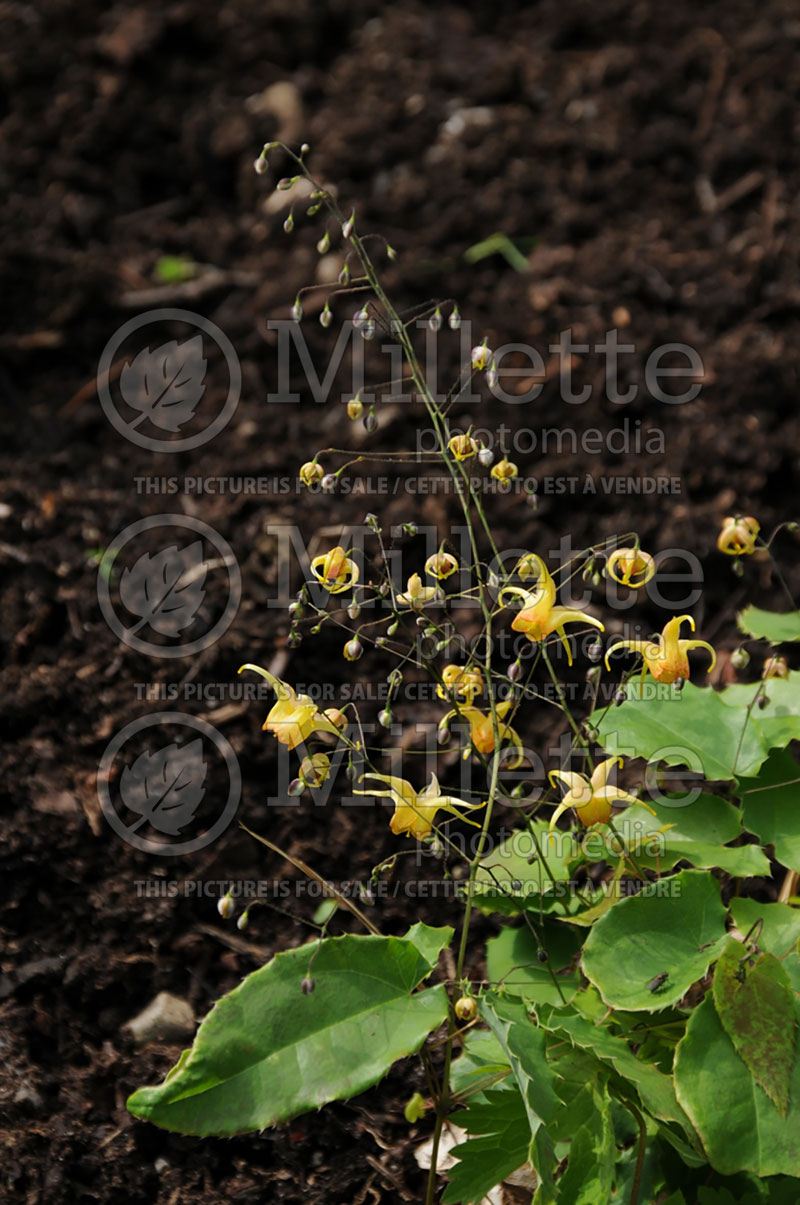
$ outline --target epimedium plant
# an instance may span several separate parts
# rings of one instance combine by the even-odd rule
[[[378,724],[393,733],[405,674],[429,673],[442,707],[438,736],[447,756],[422,780],[385,767],[390,750],[368,736],[355,702],[325,709],[266,668],[248,663],[239,672],[260,675],[276,692],[263,728],[299,760],[289,794],[313,793],[345,766],[354,794],[392,802],[391,832],[441,857],[459,892],[447,927],[413,923],[404,936],[383,936],[365,899],[355,900],[260,834],[253,837],[322,885],[331,903],[317,939],[277,955],[216,1004],[163,1084],[136,1090],[127,1105],[137,1117],[185,1134],[225,1136],[261,1129],[374,1085],[401,1058],[420,1053],[429,1094],[414,1093],[405,1112],[410,1122],[434,1115],[428,1205],[437,1198],[440,1137],[450,1122],[463,1131],[441,1201],[474,1203],[521,1166],[533,1169],[536,1203],[796,1201],[800,1187],[800,958],[798,765],[789,748],[800,735],[800,675],[771,649],[800,639],[800,610],[775,613],[749,606],[737,619],[745,641],[730,661],[744,671],[751,648],[771,650],[758,681],[715,688],[690,682],[690,652],[716,663],[713,645],[695,635],[692,615],[669,616],[656,640],[616,639],[604,648],[602,617],[557,601],[574,578],[641,591],[658,569],[633,532],[598,542],[555,568],[535,550],[504,559],[496,544],[481,468],[499,496],[517,476],[517,466],[451,425],[453,405],[477,375],[495,384],[498,370],[487,342],[475,347],[450,393],[440,399],[429,386],[413,338],[421,313],[404,320],[386,293],[367,240],[307,169],[306,154],[270,142],[255,163],[260,174],[278,148],[296,167],[277,189],[304,184],[308,215],[327,214],[320,252],[341,236],[345,263],[318,316],[329,327],[335,298],[359,295],[353,324],[368,343],[378,331],[398,346],[419,407],[436,434],[437,450],[421,459],[449,475],[468,539],[459,555],[447,536],[398,588],[380,518],[368,515],[361,554],[344,541],[311,560],[311,577],[290,607],[290,648],[320,629],[341,629],[344,659],[354,662],[375,646],[394,659]],[[529,756],[521,735],[539,676],[550,686],[536,698],[562,712],[571,742],[544,790],[524,795],[519,772]],[[355,462],[398,464],[415,453],[327,447],[298,469],[302,485],[331,493]],[[717,542],[737,570],[753,554],[774,561],[775,534],[763,541],[755,518],[726,517]],[[573,666],[572,636],[589,632],[586,706],[573,706],[559,665]],[[500,931],[486,943],[484,978],[469,974],[483,956],[469,945],[474,912],[497,915]],[[481,770],[480,792],[439,783],[451,771],[454,734],[464,759]],[[458,616],[478,617],[480,634],[456,664],[447,657]],[[455,304],[435,303],[422,315],[433,332],[462,323]],[[346,415],[375,435],[380,417],[356,395]],[[446,826],[451,817],[475,828],[471,857]],[[499,808],[514,810],[514,830],[498,843],[491,839]],[[783,879],[777,899],[762,903],[753,889],[776,873]],[[366,932],[327,935],[334,917],[345,912]],[[373,868],[372,883],[395,874],[400,850]],[[513,661],[498,637],[510,629],[518,638]],[[439,977],[438,960],[447,947],[454,974]],[[292,306],[292,319],[303,320],[303,294]],[[565,812],[577,823],[570,831],[556,826]],[[220,902],[223,917],[235,911],[230,895]],[[612,783],[622,771],[630,790]]]

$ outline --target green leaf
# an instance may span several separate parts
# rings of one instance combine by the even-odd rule
[[[481,1101],[471,1103],[466,1111],[455,1114],[451,1120],[473,1135],[480,1135],[452,1148],[451,1153],[460,1161],[449,1173],[449,1182],[442,1197],[443,1205],[459,1202],[469,1203],[481,1201],[494,1187],[527,1162],[531,1136],[526,1110],[518,1086],[487,1089]]]
[[[456,1095],[467,1092],[474,1093],[477,1087],[484,1082],[489,1087],[498,1074],[502,1075],[510,1073],[510,1067],[497,1039],[487,1030],[472,1029],[463,1037],[463,1054],[458,1058],[453,1060],[451,1071],[451,1091]]]
[[[473,898],[476,906],[488,911],[496,911],[512,914],[529,909],[534,910],[558,904],[562,911],[568,902],[566,887],[570,880],[570,865],[580,857],[579,844],[567,834],[559,832],[557,841],[550,842],[548,823],[535,819],[524,829],[516,830],[483,859],[477,871]],[[547,900],[547,893],[560,889],[561,894],[551,900]]]
[[[711,1164],[719,1172],[730,1175],[748,1170],[759,1176],[786,1175],[800,1177],[800,1061],[796,1047],[791,1073],[789,1110],[785,1119],[755,1081],[734,1047],[719,1018],[710,992],[691,1015],[686,1032],[676,1050],[675,1076],[678,1099],[698,1131]],[[800,1002],[794,997],[793,1004],[796,1020],[800,1007]]]
[[[694,1137],[689,1121],[676,1098],[671,1078],[653,1065],[637,1058],[624,1039],[613,1036],[605,1026],[597,1024],[580,1015],[565,1009],[537,1009],[540,1022],[550,1032],[565,1037],[577,1047],[590,1051],[602,1062],[609,1066],[623,1080],[631,1084],[644,1110],[661,1121],[676,1123],[685,1129],[690,1137]]]
[[[771,747],[784,746],[792,739],[800,737],[800,673],[794,673],[787,680],[770,680],[769,703],[763,710],[754,709],[748,717],[747,706],[755,695],[755,687],[735,685],[720,692],[686,683],[683,690],[669,695],[639,698],[635,687],[630,688],[628,698],[620,707],[607,709],[598,725],[599,740],[610,753],[640,757],[673,765],[685,765],[712,781],[726,781],[742,775],[754,775],[765,760]]]
[[[417,1050],[429,1032],[439,1026],[447,1015],[447,998],[442,985],[414,993],[414,989],[430,972],[440,949],[450,941],[452,929],[425,930],[415,925],[412,939],[349,935],[317,941],[278,955],[218,1002],[200,1026],[193,1045],[161,1085],[138,1089],[127,1101],[130,1112],[161,1127],[187,1134],[225,1136],[263,1128],[335,1099],[350,1097],[378,1081],[396,1060]],[[314,991],[304,996],[300,987],[313,955]]]
[[[737,622],[741,631],[754,637],[768,640],[773,646],[783,642],[800,640],[800,611],[797,610],[785,613],[778,613],[762,610],[754,606],[749,606],[737,616]]]
[[[663,879],[644,889],[640,894],[621,901],[594,925],[584,946],[583,969],[610,1007],[635,1011],[656,1011],[677,1003],[692,984],[704,976],[710,964],[716,959],[726,939],[725,926],[726,912],[720,898],[719,885],[713,877],[703,872],[683,871],[675,877]]]
[[[695,867],[704,869],[719,868],[736,877],[768,876],[770,871],[769,859],[757,845],[752,844],[729,847],[727,843],[739,838],[743,831],[740,811],[736,806],[717,796],[703,794],[686,806],[670,806],[669,802],[649,802],[657,815],[652,816],[642,808],[629,808],[615,822],[615,827],[631,850],[639,866],[661,872],[671,870],[680,861],[688,861]],[[613,834],[609,834],[606,844],[613,849]],[[668,825],[672,826],[664,833],[657,830]],[[610,855],[608,860],[617,860],[617,855]]]
[[[787,868],[800,871],[800,808],[797,803],[800,796],[800,767],[788,751],[772,753],[761,769],[757,778],[743,779],[740,783],[740,788],[744,825],[766,845],[773,844],[776,858]]]
[[[613,1181],[616,1152],[614,1132],[608,1095],[591,1088],[593,1107],[586,1122],[576,1130],[569,1147],[567,1167],[558,1183],[558,1205],[592,1205],[609,1200]]]
[[[486,946],[487,974],[492,985],[501,984],[504,991],[532,1002],[557,1004],[567,1001],[581,985],[580,971],[575,965],[569,973],[564,972],[580,948],[581,943],[578,935],[565,926],[552,924],[539,927],[549,961],[548,965],[539,961],[537,955],[540,946],[527,927],[523,928],[504,927],[497,937],[489,939]],[[562,993],[556,988],[549,966],[556,977]]]
[[[555,1160],[553,1145],[545,1128],[548,1122],[555,1117],[561,1105],[557,1089],[557,1076],[546,1060],[546,1031],[534,1025],[524,1004],[487,992],[479,1001],[480,1014],[498,1040],[510,1065],[524,1102],[531,1135],[528,1157],[539,1178],[538,1198],[548,1200],[554,1197],[553,1171]]]
[[[732,899],[729,906],[731,914],[738,930],[744,937],[756,922],[762,920],[762,925],[758,939],[759,948],[767,951],[779,959],[786,971],[794,991],[800,993],[800,958],[797,953],[800,940],[800,910],[783,903],[763,903],[747,898]]]
[[[787,1111],[795,1042],[795,1022],[793,997],[787,974],[778,959],[768,952],[754,953],[748,958],[748,948],[736,939],[730,939],[721,954],[714,971],[713,992],[717,1014],[732,1043],[754,1078],[784,1116]]]

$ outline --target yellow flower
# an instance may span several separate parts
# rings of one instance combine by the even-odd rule
[[[464,434],[452,437],[448,443],[448,449],[452,453],[456,460],[461,461],[474,457],[479,451],[479,445],[471,436]]]
[[[552,786],[556,785],[554,780],[559,779],[569,788],[552,816],[549,827],[551,835],[559,817],[570,808],[574,809],[582,823],[587,827],[600,823],[607,823],[611,816],[613,804],[623,802],[638,804],[655,815],[654,810],[635,797],[617,788],[607,786],[607,780],[612,769],[617,765],[622,765],[622,757],[610,757],[597,766],[590,778],[577,773],[562,771],[550,771],[549,778]]]
[[[315,558],[311,563],[311,569],[317,579],[333,594],[342,593],[359,581],[359,570],[357,566],[347,555],[342,547],[338,546],[328,552]]]
[[[477,751],[485,755],[495,752],[495,737],[491,713],[485,713],[469,703],[449,711],[443,718],[439,727],[446,730],[453,717],[458,716],[469,724],[471,741]],[[513,699],[508,699],[497,705],[498,729],[500,745],[506,742],[517,751],[517,756],[512,763],[508,763],[508,769],[515,769],[522,763],[524,756],[522,743],[516,731],[509,725],[503,722],[505,716],[513,704]],[[470,756],[471,750],[468,745],[463,754],[464,761]]]
[[[276,677],[264,668],[248,663],[239,668],[240,675],[246,669],[256,672],[268,681],[277,694],[277,701],[270,711],[262,727],[264,731],[270,731],[279,742],[292,749],[306,741],[315,731],[328,732],[338,737],[340,731],[332,722],[319,712],[315,703],[307,694],[297,695],[291,686]]]
[[[490,474],[492,478],[502,482],[509,481],[518,475],[518,466],[505,457],[491,468]]]
[[[578,623],[591,625],[601,631],[605,629],[601,621],[579,610],[556,605],[556,586],[542,558],[534,554],[529,554],[518,563],[517,571],[523,580],[537,571],[538,581],[535,593],[511,585],[500,591],[499,602],[503,605],[505,595],[517,595],[523,597],[524,605],[512,622],[512,630],[522,632],[534,643],[541,642],[554,632],[558,634],[567,652],[568,664],[572,666],[572,655],[564,629],[566,624]]]
[[[303,758],[300,767],[299,776],[304,785],[314,788],[318,788],[326,781],[330,774],[330,759],[328,755],[323,753],[317,753],[312,756]]]
[[[347,404],[347,412],[348,418],[352,421],[356,421],[363,414],[363,403],[359,397],[357,397],[350,400]]]
[[[433,576],[440,580],[444,580],[459,570],[459,566],[458,561],[452,554],[440,551],[428,558],[425,564],[425,571],[429,576]]]
[[[616,549],[607,560],[606,570],[609,576],[618,583],[635,589],[645,585],[655,575],[655,562],[649,554],[637,548],[626,547]]]
[[[488,364],[491,354],[490,350],[486,344],[473,347],[471,351],[471,365],[474,370],[479,371],[484,369]]]
[[[717,540],[717,548],[723,553],[733,556],[748,555],[753,553],[760,526],[756,519],[752,517],[727,516],[723,519],[722,527]]]
[[[325,475],[323,467],[316,461],[304,463],[299,471],[299,477],[303,484],[308,486],[319,483]]]
[[[436,598],[438,591],[437,587],[426,587],[422,585],[422,581],[419,574],[415,573],[408,579],[406,592],[397,595],[397,602],[402,606],[419,611],[429,602]]]
[[[785,658],[781,656],[771,656],[766,659],[763,666],[762,675],[762,680],[774,678],[784,679],[788,678],[789,674],[788,666]]]
[[[393,798],[395,810],[390,822],[391,831],[397,836],[404,832],[420,841],[431,833],[436,812],[442,810],[466,820],[459,809],[474,810],[481,808],[485,804],[472,804],[457,798],[442,794],[436,775],[431,775],[431,782],[419,793],[404,779],[398,777],[370,773],[362,775],[361,782],[368,778],[389,784],[389,789],[374,790],[355,790],[354,794]],[[476,822],[465,821],[472,824]]]
[[[642,683],[648,669],[654,680],[667,684],[689,677],[690,671],[687,652],[695,648],[703,648],[710,652],[712,660],[708,670],[709,674],[716,664],[716,655],[712,646],[705,641],[679,639],[680,628],[683,622],[688,622],[694,632],[696,624],[690,615],[681,615],[668,620],[656,641],[626,640],[617,642],[608,648],[605,658],[606,668],[610,668],[609,657],[617,649],[626,648],[641,654],[643,658],[641,679]]]
[[[439,698],[446,700],[454,695],[463,697],[469,704],[478,695],[483,694],[484,684],[483,675],[477,670],[460,667],[454,664],[449,664],[442,670],[442,683],[437,685],[436,692]]]

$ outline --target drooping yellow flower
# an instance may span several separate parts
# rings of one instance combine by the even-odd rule
[[[631,547],[617,548],[609,557],[606,566],[607,574],[616,582],[635,589],[644,586],[655,575],[655,563],[652,556],[640,549]]]
[[[610,668],[609,657],[615,650],[624,648],[642,655],[643,660],[641,678],[642,684],[647,670],[658,683],[670,684],[679,679],[684,680],[689,677],[690,670],[687,652],[695,648],[705,648],[711,655],[711,663],[708,669],[709,674],[716,664],[716,653],[712,646],[705,641],[679,639],[680,628],[683,622],[688,622],[694,632],[696,623],[690,615],[675,616],[666,623],[656,641],[627,640],[619,641],[608,648],[605,658],[606,668]]]
[[[358,582],[359,578],[359,568],[340,545],[326,553],[316,557],[311,563],[311,570],[314,575],[328,590],[332,594],[342,593]]]
[[[390,822],[390,827],[395,836],[404,833],[421,841],[431,833],[436,812],[441,810],[466,820],[460,809],[469,811],[481,808],[485,804],[472,804],[455,797],[443,794],[435,774],[431,775],[431,782],[421,791],[417,792],[407,780],[398,777],[369,773],[362,775],[361,782],[368,778],[389,784],[388,789],[355,790],[354,794],[392,798],[395,804],[395,810]],[[472,824],[476,822],[465,821]]]
[[[306,756],[302,760],[299,773],[299,777],[306,786],[317,788],[325,782],[330,774],[330,759],[328,755],[323,753],[317,753],[310,757]]]
[[[473,370],[480,371],[486,367],[492,354],[486,343],[473,347],[471,351],[471,365]]]
[[[457,716],[468,723],[472,744],[479,753],[487,755],[495,752],[495,742],[494,727],[491,715],[468,703],[453,709],[446,714],[441,721],[440,728],[446,730],[453,717]],[[522,763],[524,756],[522,743],[514,728],[502,721],[513,704],[513,699],[508,699],[497,705],[499,745],[508,744],[518,752],[513,762],[508,763],[508,769],[515,769]],[[464,760],[468,759],[472,751],[468,745],[463,754]]]
[[[723,519],[722,527],[717,540],[717,548],[726,555],[737,556],[752,554],[755,549],[755,543],[760,530],[760,525],[754,517],[727,516]]]
[[[448,449],[457,461],[462,461],[474,457],[479,452],[479,445],[472,437],[466,434],[453,436],[448,443]]]
[[[422,585],[422,581],[418,573],[414,573],[407,581],[406,592],[397,595],[397,603],[404,607],[408,607],[414,610],[421,610],[427,603],[432,601],[437,597],[438,591],[436,587],[427,587]]]
[[[504,456],[499,462],[492,467],[490,473],[491,477],[501,482],[507,482],[514,478],[518,475],[518,467],[515,463],[511,462]]]
[[[443,667],[442,674],[442,684],[437,684],[436,691],[439,698],[446,700],[454,694],[465,699],[467,703],[471,703],[475,697],[483,693],[484,687],[484,677],[478,669],[469,669],[452,664]]]
[[[428,558],[424,567],[427,574],[441,580],[446,579],[459,570],[459,565],[457,559],[451,554],[446,552],[440,551]]]
[[[267,670],[254,664],[248,663],[239,668],[240,675],[244,670],[251,670],[266,679],[275,691],[277,698],[261,729],[272,733],[279,742],[292,749],[306,741],[316,731],[325,732],[338,736],[340,731],[326,716],[319,712],[316,703],[306,694],[297,695],[291,686],[276,677]]]
[[[538,582],[536,590],[532,592],[513,586],[506,587],[500,592],[499,601],[502,606],[506,595],[514,595],[523,597],[524,605],[512,622],[512,630],[522,632],[534,643],[541,642],[554,632],[558,634],[567,653],[568,664],[572,666],[572,654],[564,629],[566,624],[578,623],[591,625],[601,631],[605,629],[601,621],[579,610],[556,605],[556,586],[542,558],[534,554],[529,554],[518,563],[517,570],[524,579],[533,575],[533,569],[537,570]]]
[[[638,804],[655,815],[654,810],[637,798],[617,788],[607,786],[608,775],[616,765],[622,765],[622,758],[617,756],[609,758],[597,766],[590,777],[572,772],[556,770],[549,773],[550,784],[555,787],[557,778],[567,785],[568,790],[551,818],[549,828],[552,835],[557,821],[564,811],[573,808],[586,828],[601,823],[607,823],[611,816],[613,804],[621,802]]]
[[[315,461],[304,463],[301,467],[298,474],[301,481],[308,486],[320,483],[325,474],[323,466]]]

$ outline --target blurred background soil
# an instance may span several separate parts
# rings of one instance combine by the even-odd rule
[[[647,355],[665,342],[689,343],[704,360],[701,396],[689,405],[657,404],[643,390],[624,407],[607,401],[600,358],[580,356],[573,385],[593,390],[585,405],[564,406],[552,366],[542,396],[520,409],[485,400],[479,422],[544,427],[662,429],[664,452],[514,454],[525,476],[677,476],[680,493],[631,498],[623,494],[543,496],[536,514],[513,493],[488,502],[499,541],[547,552],[569,533],[575,547],[636,528],[646,549],[691,548],[703,565],[702,635],[730,651],[736,644],[734,612],[747,601],[785,606],[767,565],[750,563],[742,580],[713,546],[721,518],[733,510],[758,516],[764,530],[797,514],[800,190],[800,19],[791,0],[643,3],[582,0],[456,5],[297,0],[185,0],[157,5],[54,0],[45,6],[0,2],[0,474],[0,684],[5,740],[0,788],[0,1197],[22,1202],[402,1201],[420,1200],[422,1178],[415,1161],[402,1104],[424,1082],[413,1059],[368,1094],[267,1132],[226,1141],[182,1138],[132,1120],[123,1105],[129,1091],[166,1073],[180,1045],[149,1045],[139,1054],[123,1025],[162,989],[189,1000],[197,1014],[274,952],[309,936],[300,921],[261,908],[244,936],[218,918],[215,898],[136,898],[136,879],[269,879],[296,874],[233,827],[208,850],[166,861],[128,847],[102,819],[94,786],[99,758],[113,734],[159,705],[137,695],[135,683],[232,682],[241,661],[268,663],[285,647],[287,613],[266,606],[277,578],[276,542],[267,525],[297,521],[308,541],[323,527],[379,511],[388,524],[421,518],[444,529],[458,516],[453,499],[316,495],[153,496],[136,493],[136,477],[293,476],[319,439],[340,444],[352,436],[337,405],[317,409],[297,372],[298,406],[270,406],[278,353],[269,320],[286,317],[298,289],[336,268],[314,249],[323,228],[297,208],[295,233],[283,234],[289,194],[271,192],[288,163],[257,177],[252,162],[265,140],[309,141],[314,172],[400,252],[385,279],[400,307],[452,297],[488,344],[528,342],[544,352],[569,327],[576,342],[596,344],[615,326],[636,351],[621,360],[620,388],[642,383]],[[204,519],[233,545],[243,576],[242,606],[224,637],[191,661],[159,661],[121,645],[97,609],[97,556],[129,522],[165,510]],[[214,320],[235,346],[243,371],[242,401],[226,429],[196,451],[158,455],[124,440],[103,415],[94,386],[99,355],[119,325],[156,304],[183,306]],[[176,705],[217,724],[237,753],[245,785],[239,817],[336,880],[359,879],[395,847],[384,810],[264,806],[275,776],[274,741],[261,733],[262,704],[213,708],[201,701]],[[283,675],[293,682],[347,681],[340,637],[324,635],[288,654]],[[392,447],[413,446],[417,409],[386,406],[377,438]],[[165,255],[202,265],[190,286],[153,293]],[[417,912],[411,900],[377,902],[374,915],[386,932],[401,932]],[[523,734],[544,744],[561,730],[554,708],[532,708]],[[304,332],[321,371],[333,344],[309,301]],[[464,254],[494,233],[507,235],[526,262]],[[421,915],[434,923],[456,923],[458,904],[422,902]],[[775,549],[791,578],[797,542],[783,534]],[[397,718],[436,719],[437,707],[400,707]],[[457,366],[457,339],[443,331],[444,361]],[[384,676],[389,664],[364,658],[358,674]],[[644,627],[661,628],[664,614],[642,603]]]

